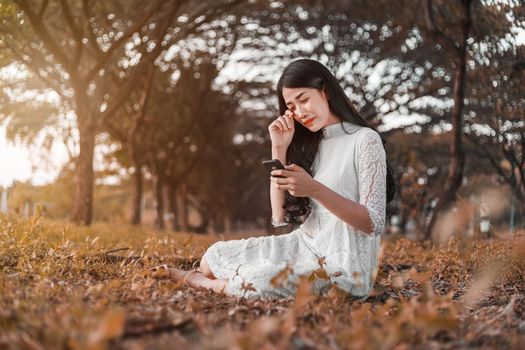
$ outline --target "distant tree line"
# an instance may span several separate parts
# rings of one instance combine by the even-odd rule
[[[282,68],[295,58],[308,57],[320,60],[336,74],[359,112],[384,134],[387,152],[396,168],[399,194],[388,212],[399,216],[402,230],[409,219],[415,220],[428,239],[440,216],[455,205],[466,179],[485,174],[494,176],[513,191],[521,218],[525,216],[525,125],[524,110],[525,46],[515,42],[516,31],[525,29],[523,2],[413,0],[389,1],[258,1],[236,0],[212,1],[124,1],[98,2],[90,0],[2,0],[0,4],[0,63],[27,73],[0,83],[0,119],[8,126],[8,137],[30,143],[43,133],[48,135],[46,146],[59,138],[68,145],[75,168],[75,189],[71,220],[88,225],[92,222],[95,175],[93,165],[96,146],[111,149],[104,162],[132,177],[133,198],[130,210],[132,224],[141,224],[141,204],[146,182],[152,182],[156,206],[156,227],[165,228],[164,213],[171,213],[173,229],[226,231],[234,222],[267,222],[269,218],[268,178],[259,162],[270,155],[266,127],[277,114],[274,84]],[[203,219],[202,227],[188,227],[189,209],[198,211]],[[35,96],[55,95],[57,104]]]

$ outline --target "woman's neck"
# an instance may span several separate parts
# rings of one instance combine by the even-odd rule
[[[323,128],[327,128],[326,127],[334,124],[339,123],[343,120],[342,119],[331,113],[330,113],[327,120],[323,126]]]

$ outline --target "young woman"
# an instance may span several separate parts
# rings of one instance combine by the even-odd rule
[[[381,233],[384,229],[386,205],[395,195],[395,186],[380,136],[356,111],[333,75],[319,62],[301,58],[287,66],[279,80],[277,88],[280,116],[270,124],[268,128],[272,145],[272,157],[287,165],[284,170],[274,170],[271,174],[270,193],[273,226],[293,224],[300,226],[288,234],[217,242],[208,248],[201,261],[199,269],[188,272],[177,269],[167,269],[171,278],[185,280],[190,286],[203,287],[234,296],[279,298],[295,294],[297,277],[308,274],[322,267],[330,279],[317,279],[313,285],[314,291],[321,292],[333,284],[355,296],[366,297],[373,286],[374,271],[377,267]],[[288,283],[273,285],[272,278],[286,268]]]

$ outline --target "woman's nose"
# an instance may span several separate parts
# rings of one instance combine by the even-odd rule
[[[306,118],[306,115],[303,113],[302,108],[301,110],[298,106],[296,109],[296,113],[299,118],[304,119]]]

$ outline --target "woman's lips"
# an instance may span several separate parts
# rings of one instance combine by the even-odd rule
[[[312,124],[315,118],[312,118],[308,119],[304,122],[303,123],[304,125],[309,126]]]

